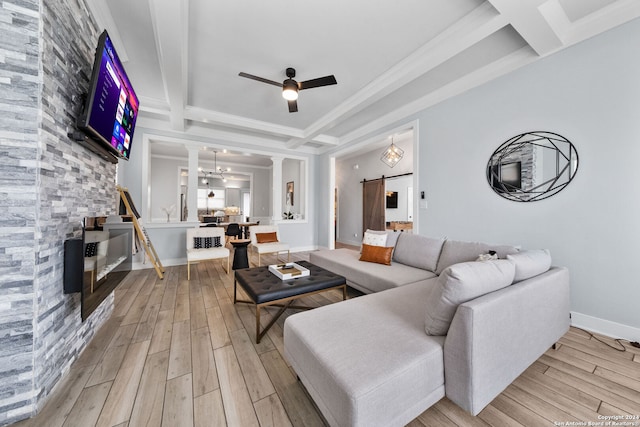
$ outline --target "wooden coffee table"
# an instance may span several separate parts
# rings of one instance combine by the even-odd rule
[[[310,310],[314,307],[292,305],[293,301],[299,298],[334,289],[342,289],[344,301],[346,297],[346,278],[305,261],[298,262],[298,264],[310,270],[310,275],[303,277],[286,280],[282,280],[269,271],[267,266],[239,270],[235,270],[234,289],[234,303],[245,303],[254,304],[256,308],[256,343],[260,343],[261,339],[287,308]],[[265,328],[260,332],[260,309],[267,306],[281,307]],[[237,287],[238,283],[251,300],[237,300]]]

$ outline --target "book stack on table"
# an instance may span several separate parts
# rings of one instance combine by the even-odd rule
[[[296,263],[287,263],[285,264],[279,264],[269,265],[269,271],[278,277],[282,280],[286,280],[309,276],[310,272],[308,269]]]

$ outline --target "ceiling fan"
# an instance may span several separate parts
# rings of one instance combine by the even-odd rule
[[[297,100],[299,90],[309,89],[319,87],[337,84],[335,77],[331,75],[301,82],[293,80],[296,74],[295,68],[287,68],[286,73],[287,79],[281,83],[246,73],[240,71],[239,76],[251,79],[276,86],[281,87],[283,98],[287,100],[290,113],[297,112]]]

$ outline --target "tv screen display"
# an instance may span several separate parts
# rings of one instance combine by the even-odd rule
[[[117,157],[129,160],[133,135],[139,107],[139,101],[115,50],[106,30],[101,35],[98,42],[89,89],[83,113],[78,122],[78,126]]]
[[[386,197],[386,208],[394,209],[398,207],[398,193],[394,191],[394,192],[389,191],[391,192],[387,192]]]
[[[492,184],[495,189],[501,192],[513,192],[522,189],[521,170],[521,162],[517,162],[505,163],[501,163],[492,167]]]

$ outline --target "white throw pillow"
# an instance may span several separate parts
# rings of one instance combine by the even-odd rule
[[[368,230],[364,233],[364,237],[362,243],[372,246],[381,246],[385,247],[387,240],[387,236],[386,232],[375,232],[371,230]]]
[[[457,309],[458,305],[499,289],[509,286],[513,281],[515,273],[515,265],[509,260],[495,260],[493,261],[477,262],[473,261],[455,264],[446,268],[440,275],[427,300],[425,324],[425,330],[428,335],[446,335]]]
[[[551,258],[549,250],[545,249],[541,249],[539,250],[527,250],[511,255],[507,255],[507,259],[511,261],[515,264],[515,276],[514,281],[517,282],[522,281],[543,273],[549,270],[551,265]]]

